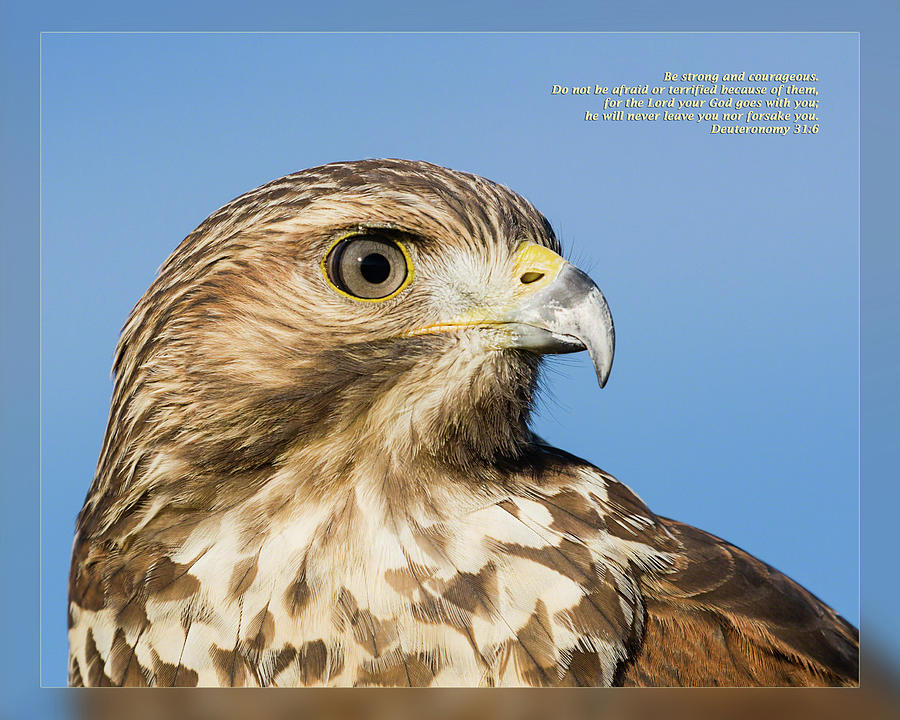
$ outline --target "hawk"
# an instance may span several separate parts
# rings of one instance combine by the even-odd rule
[[[630,489],[599,468],[539,440],[528,427],[542,355],[588,350],[602,387],[611,371],[614,329],[605,297],[587,275],[563,259],[550,223],[527,201],[501,184],[423,162],[389,159],[328,164],[283,177],[231,201],[207,219],[176,248],[127,320],[116,351],[110,416],[95,476],[77,523],[69,585],[69,680],[71,685],[230,686],[372,686],[856,685],[859,633],[840,616],[785,575],[716,536],[654,514]]]

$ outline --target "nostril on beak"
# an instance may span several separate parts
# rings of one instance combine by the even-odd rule
[[[530,284],[535,282],[539,280],[544,277],[544,273],[540,272],[530,271],[523,274],[520,279],[523,284]]]

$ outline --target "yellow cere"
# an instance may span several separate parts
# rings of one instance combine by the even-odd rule
[[[518,248],[514,259],[513,276],[516,286],[516,296],[529,295],[551,283],[567,263],[565,259],[550,249],[532,242],[523,242]],[[525,283],[521,282],[522,277],[528,274],[535,274],[543,276],[533,281]]]

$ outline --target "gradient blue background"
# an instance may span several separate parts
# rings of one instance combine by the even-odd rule
[[[763,2],[733,6],[710,0],[673,4],[656,0],[639,0],[613,8],[604,3],[560,0],[550,8],[507,0],[490,3],[462,0],[451,7],[387,0],[378,4],[345,2],[311,5],[262,0],[251,7],[234,0],[193,4],[159,2],[149,6],[124,5],[116,0],[92,0],[76,5],[51,1],[42,4],[6,3],[0,5],[0,88],[0,147],[2,154],[0,273],[0,380],[3,402],[0,406],[0,449],[3,466],[0,509],[0,557],[4,581],[0,601],[0,622],[5,643],[0,656],[0,713],[5,717],[61,717],[70,693],[36,691],[40,682],[39,597],[39,338],[39,30],[327,29],[618,30],[861,30],[862,267],[861,320],[862,614],[863,649],[900,659],[900,633],[896,624],[894,539],[895,511],[900,495],[895,475],[900,459],[896,430],[896,409],[900,403],[900,380],[896,372],[896,357],[900,349],[900,296],[895,278],[900,256],[896,239],[896,168],[900,160],[896,137],[897,95],[886,90],[895,86],[900,60],[900,46],[895,42],[900,11],[894,2],[882,0],[849,4],[835,0],[791,3]],[[663,507],[632,477],[627,478],[659,511],[675,512]],[[320,69],[297,68],[297,84]],[[197,207],[186,225],[192,226],[209,208]],[[603,396],[583,385],[584,392],[597,402]],[[617,302],[615,308],[621,328],[623,307]],[[868,678],[874,663],[862,664]],[[622,469],[602,463],[625,478]],[[87,477],[71,481],[87,485]],[[619,361],[616,375],[625,371]]]
[[[653,509],[721,535],[783,570],[858,623],[857,345],[858,274],[857,35],[49,35],[43,38],[42,291],[43,683],[60,686],[66,681],[66,584],[73,522],[93,473],[108,411],[110,358],[120,327],[166,256],[203,218],[231,198],[281,174],[329,161],[382,156],[423,159],[497,179],[528,197],[549,217],[570,255],[591,272],[609,299],[617,327],[618,351],[608,390],[598,390],[586,355],[553,364],[534,429],[548,440],[605,468],[633,487]],[[550,86],[662,82],[662,72],[817,72],[822,130],[815,135],[713,137],[706,124],[586,123],[583,112],[602,109],[602,97],[551,97]]]

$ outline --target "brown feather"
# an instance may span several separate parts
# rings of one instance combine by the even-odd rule
[[[820,600],[780,572],[725,541],[690,526],[659,517],[659,523],[671,532],[684,546],[675,570],[660,576],[646,576],[642,581],[647,619],[640,647],[620,669],[616,680],[623,685],[755,686],[814,685],[856,685],[858,681],[858,632]]]

